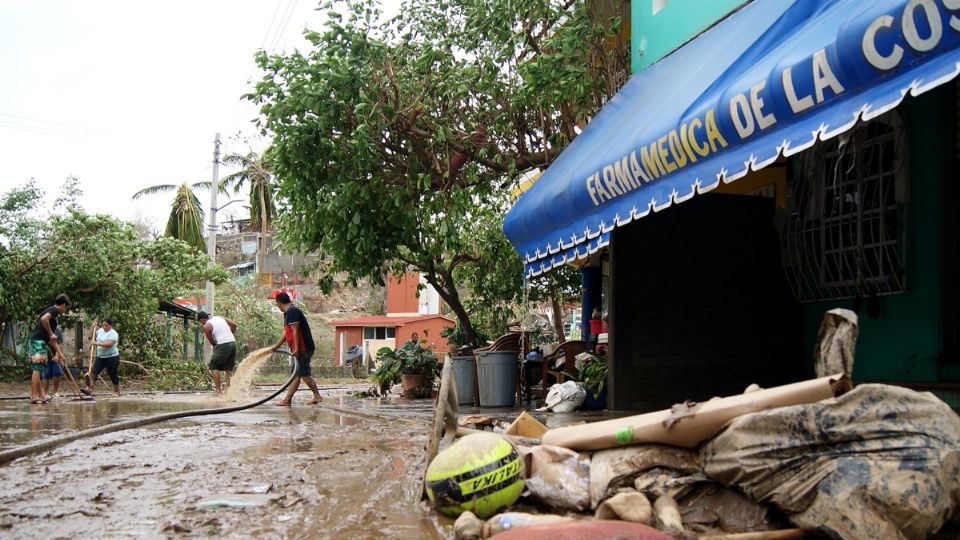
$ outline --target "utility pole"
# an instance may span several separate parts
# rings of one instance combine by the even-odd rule
[[[217,225],[216,217],[217,205],[217,201],[220,148],[220,134],[216,132],[214,144],[213,165],[212,181],[210,190],[211,194],[209,211],[207,248],[211,266],[216,263],[216,247]],[[209,313],[213,314],[215,289],[213,281],[206,281],[206,297],[205,301],[206,309]],[[204,357],[208,361],[213,350],[204,339]]]

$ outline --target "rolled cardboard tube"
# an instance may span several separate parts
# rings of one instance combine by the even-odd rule
[[[663,410],[634,416],[554,429],[542,435],[541,444],[563,447],[578,451],[605,449],[640,443],[658,443],[690,448],[695,447],[718,432],[725,423],[738,416],[779,407],[811,403],[835,396],[849,387],[849,380],[841,374],[834,375],[723,398],[717,398],[702,403],[674,406],[673,410]]]

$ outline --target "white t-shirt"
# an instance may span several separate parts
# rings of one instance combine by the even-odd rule
[[[214,342],[218,345],[233,342],[235,342],[235,337],[225,319],[219,316],[213,316],[207,321],[212,327],[212,334]]]

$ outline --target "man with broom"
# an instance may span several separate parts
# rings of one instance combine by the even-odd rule
[[[39,313],[36,327],[27,344],[27,352],[32,372],[31,381],[30,404],[43,404],[50,400],[44,395],[41,381],[43,372],[46,366],[48,350],[52,352],[54,359],[63,362],[64,358],[59,346],[59,342],[56,335],[57,325],[57,317],[69,310],[71,303],[70,298],[65,294],[61,294],[56,297],[53,305],[47,307]]]

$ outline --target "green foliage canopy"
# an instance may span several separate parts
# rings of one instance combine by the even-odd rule
[[[266,73],[248,98],[261,106],[260,127],[273,141],[265,156],[278,179],[279,222],[284,241],[299,248],[320,249],[332,255],[336,269],[347,271],[354,278],[380,276],[388,265],[419,270],[451,308],[472,341],[473,328],[459,295],[456,274],[461,267],[498,264],[485,256],[474,240],[480,222],[497,209],[497,198],[526,170],[546,167],[576,135],[577,130],[619,86],[618,74],[626,71],[624,48],[609,45],[616,40],[619,21],[599,19],[584,0],[410,0],[396,18],[382,24],[375,0],[344,0],[320,5],[330,18],[324,31],[305,33],[314,49],[280,56],[260,52],[256,61]]]
[[[170,237],[161,237],[152,241],[140,239],[134,227],[109,216],[87,214],[73,204],[47,215],[42,208],[43,192],[31,181],[0,196],[0,325],[19,322],[31,324],[37,312],[62,292],[69,294],[73,302],[73,316],[82,312],[93,318],[113,316],[117,330],[123,332],[124,349],[131,353],[142,352],[150,339],[146,330],[151,323],[160,299],[171,299],[194,288],[206,278],[219,283],[226,279],[227,272],[219,267],[208,267],[209,259],[183,242]]]

